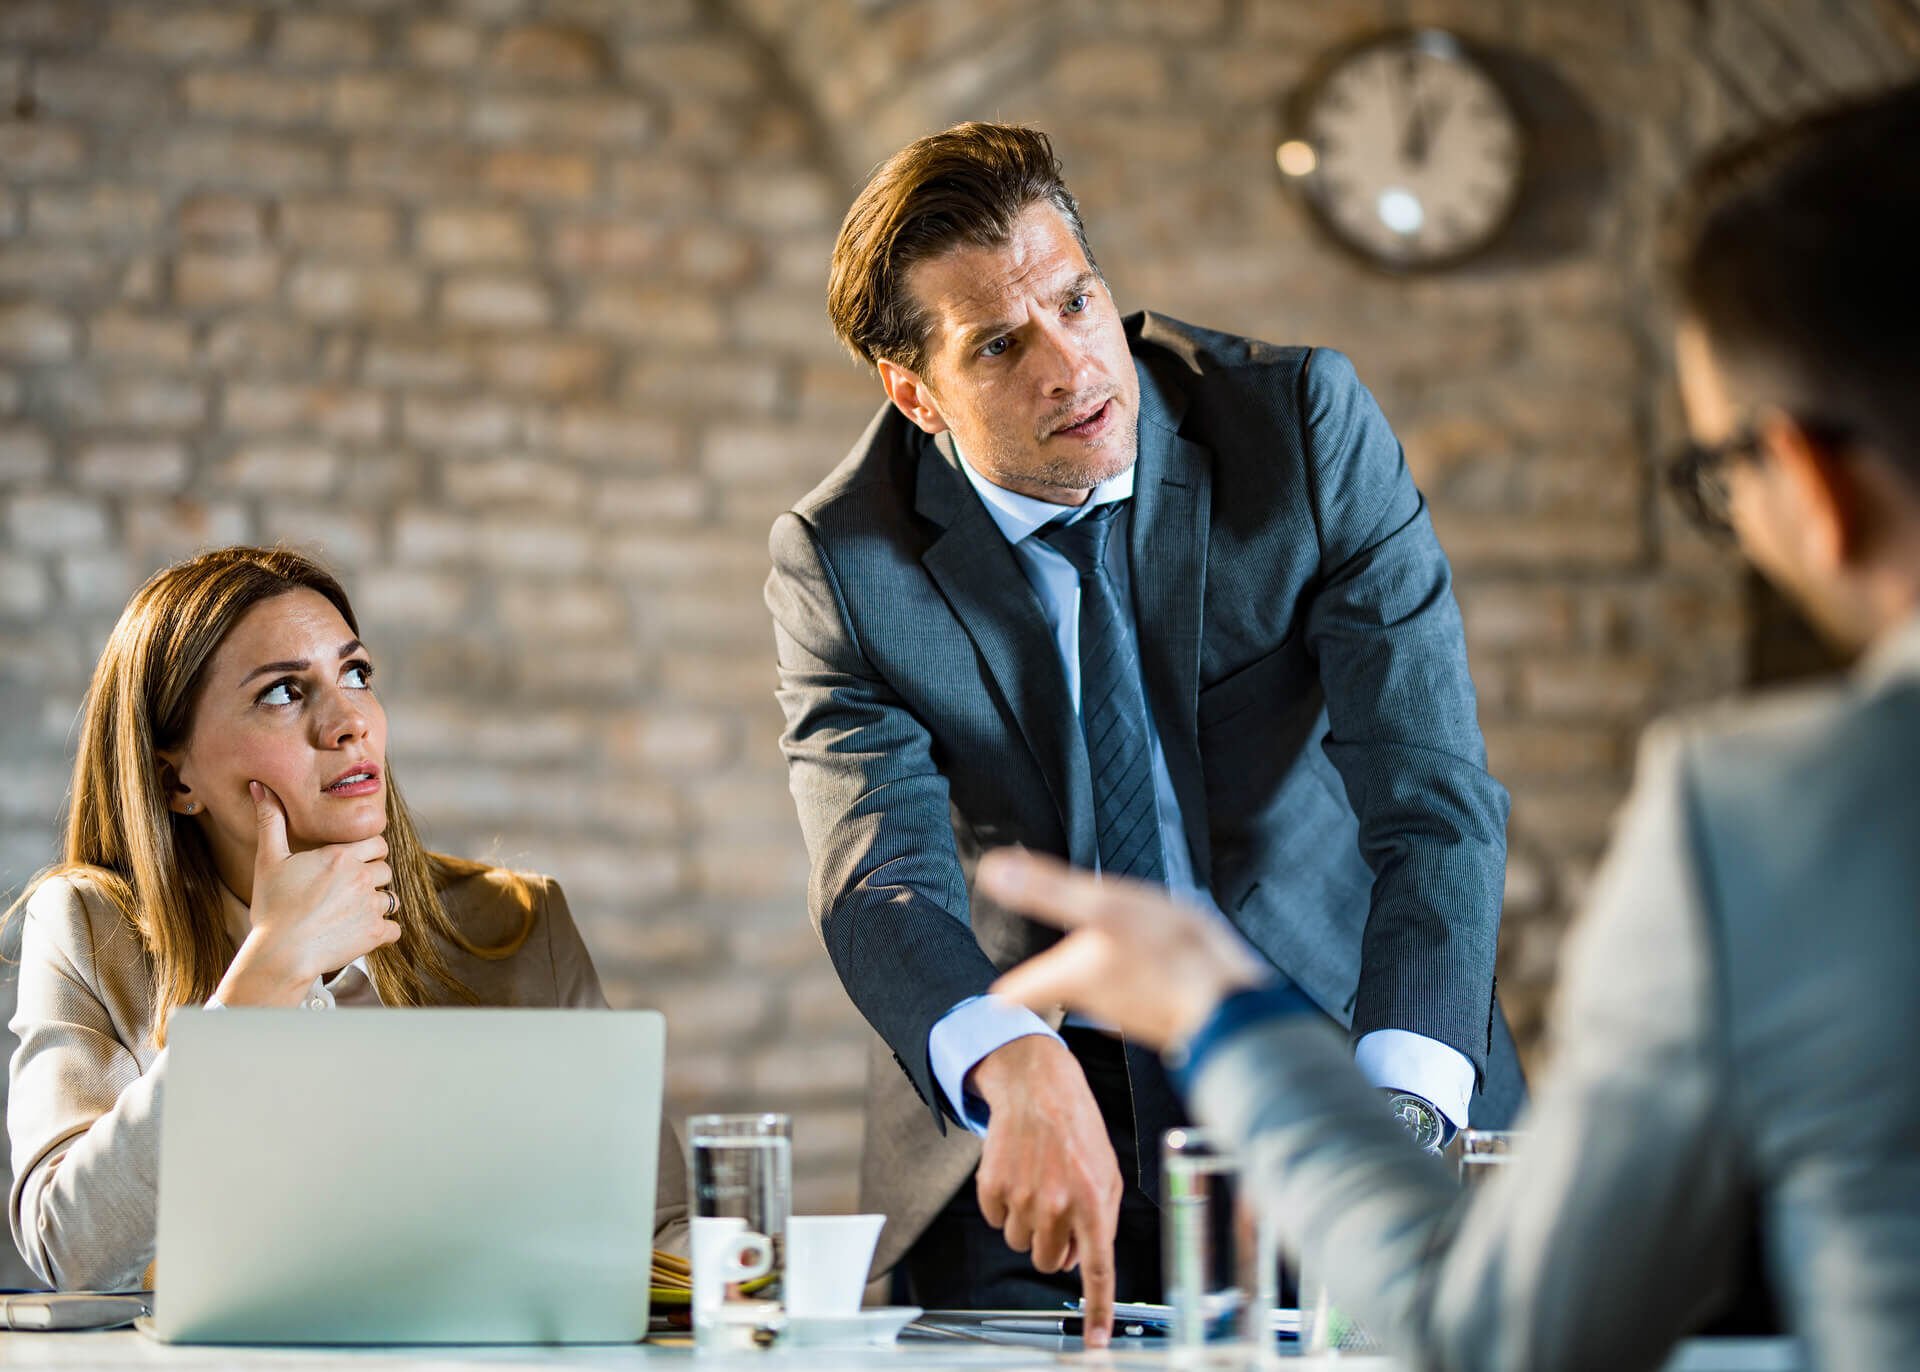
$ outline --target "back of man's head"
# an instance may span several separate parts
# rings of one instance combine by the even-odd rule
[[[852,205],[839,232],[830,264],[828,311],[838,337],[856,358],[870,365],[883,358],[914,371],[922,370],[928,324],[907,283],[912,266],[962,244],[992,247],[1007,241],[1019,216],[1034,203],[1051,203],[1067,221],[1091,265],[1077,205],[1066,187],[1049,139],[1040,130],[1014,125],[970,121],[919,139],[897,152],[877,170]]]
[[[1879,454],[1920,488],[1920,214],[1920,82],[1754,136],[1715,155],[1698,170],[1675,210],[1676,276],[1683,310],[1704,331],[1718,361],[1749,401],[1776,404],[1806,422]]]

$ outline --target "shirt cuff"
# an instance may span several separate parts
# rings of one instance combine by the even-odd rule
[[[969,1131],[984,1137],[990,1112],[984,1100],[964,1089],[966,1076],[980,1061],[1005,1044],[1021,1037],[1038,1034],[1062,1041],[1049,1026],[1029,1009],[996,996],[976,995],[957,1003],[929,1032],[929,1053],[932,1070],[953,1117]]]
[[[1381,1029],[1365,1034],[1354,1048],[1355,1063],[1370,1083],[1377,1087],[1419,1095],[1440,1110],[1457,1129],[1467,1127],[1469,1104],[1476,1076],[1472,1062],[1450,1045],[1405,1029]]]

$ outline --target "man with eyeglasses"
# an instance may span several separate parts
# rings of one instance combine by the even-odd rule
[[[1677,216],[1678,371],[1693,444],[1673,470],[1686,502],[1703,520],[1731,529],[1748,557],[1860,661],[1844,681],[1661,723],[1646,735],[1636,781],[1584,918],[1567,946],[1554,1071],[1539,1089],[1514,1161],[1468,1198],[1429,1160],[1411,1156],[1296,989],[1275,978],[1220,921],[1132,883],[1099,882],[1050,860],[1007,851],[982,860],[981,888],[1013,909],[1078,932],[997,982],[995,991],[1036,1005],[1068,1004],[1166,1048],[1194,1113],[1238,1142],[1258,1201],[1327,1280],[1338,1303],[1420,1368],[1651,1368],[1725,1296],[1746,1245],[1758,1242],[1774,1292],[1815,1367],[1866,1371],[1920,1366],[1920,941],[1920,273],[1920,84],[1756,137],[1704,166]]]

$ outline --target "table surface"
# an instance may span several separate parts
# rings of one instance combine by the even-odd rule
[[[516,1368],[659,1369],[676,1364],[703,1372],[871,1372],[872,1368],[902,1372],[1008,1372],[1076,1365],[1147,1369],[1173,1366],[1167,1348],[1118,1348],[1106,1355],[1081,1353],[1079,1340],[1027,1336],[998,1343],[914,1340],[883,1348],[814,1348],[697,1355],[687,1344],[554,1347],[315,1348],[168,1346],[130,1329],[99,1333],[0,1333],[0,1367],[41,1367],[70,1372],[85,1369],[195,1368],[215,1372],[494,1372]],[[1791,1342],[1783,1340],[1717,1340],[1689,1343],[1668,1365],[1667,1372],[1796,1372],[1805,1366]],[[1387,1360],[1346,1356],[1324,1364],[1343,1372],[1391,1372],[1395,1365]],[[1181,1362],[1180,1367],[1234,1368],[1247,1366],[1244,1351],[1221,1349],[1203,1363]],[[1280,1360],[1301,1372],[1323,1365],[1322,1359],[1288,1358]]]

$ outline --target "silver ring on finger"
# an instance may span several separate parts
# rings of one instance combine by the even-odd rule
[[[399,904],[396,893],[389,889],[385,892],[387,899],[386,917],[392,918],[397,913]]]

